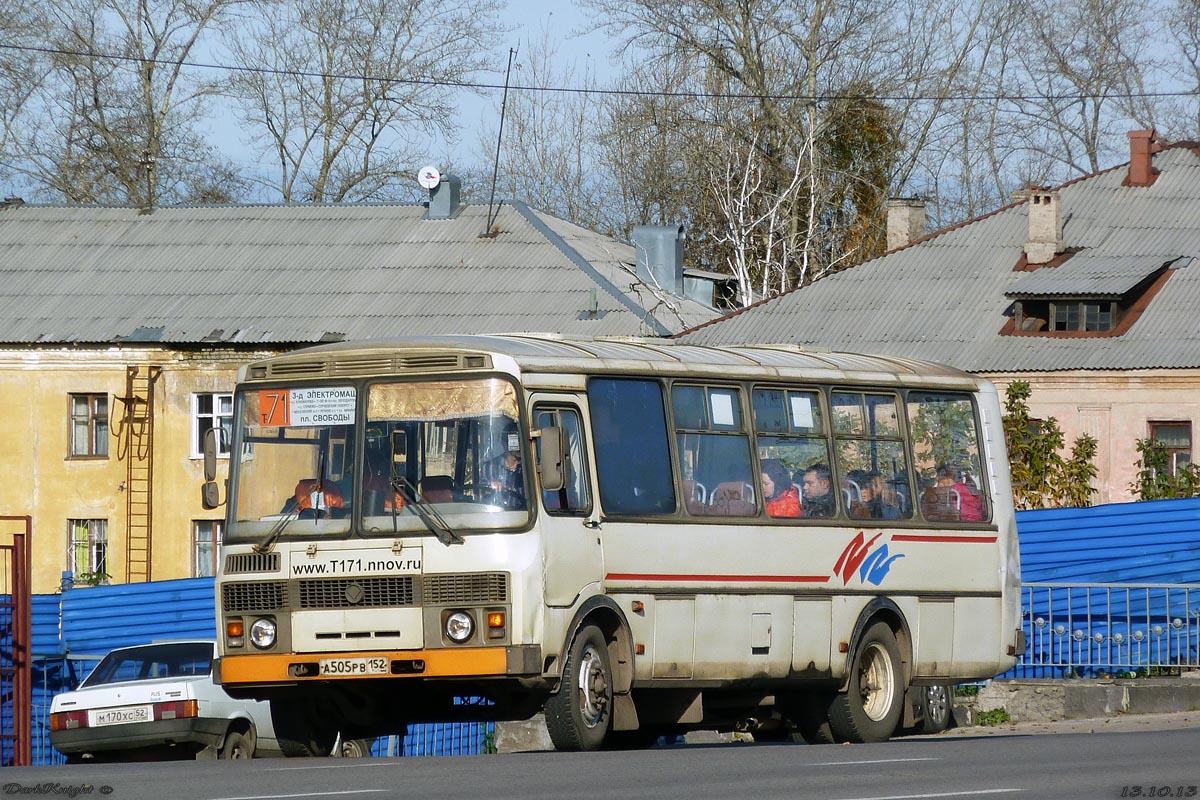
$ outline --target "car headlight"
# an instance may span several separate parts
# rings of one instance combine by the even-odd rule
[[[453,641],[457,643],[462,643],[470,639],[473,633],[474,626],[474,622],[471,616],[465,612],[456,612],[449,615],[446,620],[445,627],[446,635]]]
[[[277,635],[277,626],[274,620],[269,618],[259,618],[250,626],[249,636],[251,643],[256,647],[260,649],[267,649],[271,647],[275,644]]]

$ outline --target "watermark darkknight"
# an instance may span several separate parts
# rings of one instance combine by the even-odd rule
[[[55,782],[47,782],[32,784],[25,784],[11,782],[0,785],[0,794],[7,796],[61,796],[70,798],[93,795],[110,795],[114,788],[108,785],[78,784],[67,784]]]

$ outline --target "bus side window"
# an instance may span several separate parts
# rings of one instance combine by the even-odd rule
[[[677,509],[661,383],[655,380],[616,378],[593,378],[588,381],[588,395],[601,505],[605,514],[655,515],[672,513]]]
[[[535,428],[560,427],[564,432],[566,447],[564,462],[564,484],[560,490],[542,492],[543,506],[550,513],[572,515],[589,513],[591,504],[584,453],[583,435],[579,411],[573,407],[553,408],[537,407],[534,412]]]

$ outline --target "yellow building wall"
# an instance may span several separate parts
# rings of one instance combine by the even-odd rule
[[[1092,504],[1127,502],[1138,499],[1130,489],[1136,478],[1137,440],[1150,436],[1149,422],[1191,422],[1193,449],[1200,429],[1200,370],[1139,370],[1135,371],[1069,371],[1050,373],[1008,373],[984,376],[995,382],[1002,398],[1007,384],[1017,380],[1029,381],[1032,392],[1028,403],[1031,416],[1040,419],[1055,417],[1064,433],[1066,456],[1074,439],[1083,433],[1090,434],[1099,441],[1095,463],[1099,471],[1092,485],[1098,490],[1092,497]]]
[[[162,368],[154,389],[153,482],[150,577],[153,581],[193,576],[192,521],[223,519],[224,507],[207,512],[199,501],[203,472],[201,459],[192,453],[192,398],[195,393],[231,393],[239,365],[270,353],[225,351],[194,353],[146,347],[83,347],[76,349],[0,349],[0,407],[6,410],[7,432],[0,454],[0,515],[32,516],[31,544],[33,592],[50,593],[60,589],[63,571],[71,568],[69,519],[102,519],[107,521],[107,569],[113,583],[125,583],[128,534],[125,449],[118,439],[127,366]],[[107,458],[72,458],[70,454],[70,394],[108,394],[110,427]],[[227,462],[221,462],[218,479],[222,484],[227,473]]]

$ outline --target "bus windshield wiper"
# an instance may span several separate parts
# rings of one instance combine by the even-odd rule
[[[419,495],[417,488],[405,476],[393,476],[390,481],[393,490],[400,492],[408,505],[427,527],[444,545],[463,544],[464,540],[460,534],[456,533],[433,507]],[[393,502],[393,520],[397,511]]]
[[[287,513],[279,519],[266,536],[259,542],[254,545],[253,549],[255,553],[264,554],[269,552],[275,542],[290,522],[297,518],[298,512],[294,511]]]

